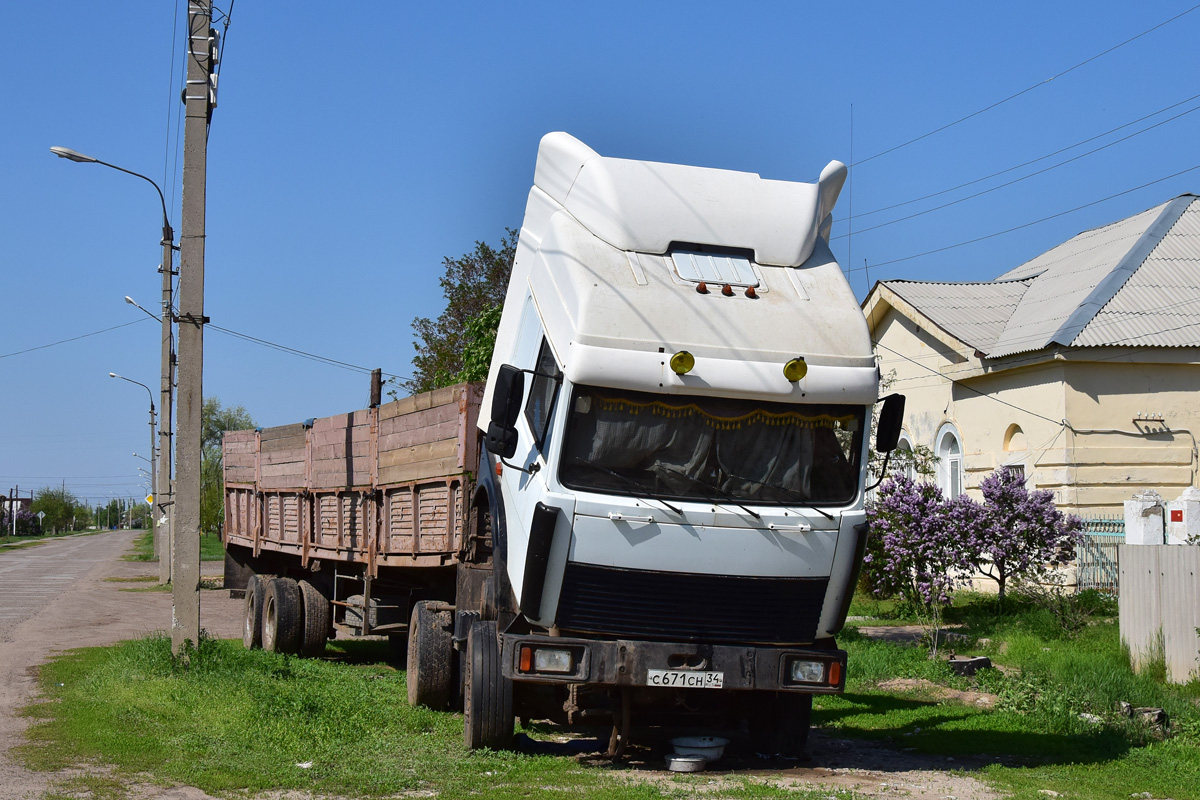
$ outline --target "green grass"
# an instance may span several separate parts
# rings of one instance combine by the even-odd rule
[[[1085,595],[1078,600],[1084,616],[1067,620],[1029,599],[1010,596],[1001,612],[993,595],[964,595],[947,614],[947,621],[958,623],[966,636],[948,644],[964,655],[988,655],[1001,669],[983,670],[973,678],[955,676],[944,661],[929,661],[923,648],[869,640],[849,628],[838,641],[850,654],[846,695],[816,699],[814,723],[843,735],[885,740],[897,746],[929,754],[967,757],[987,753],[993,762],[978,775],[998,789],[1017,797],[1042,798],[1038,790],[1049,789],[1068,797],[1123,800],[1143,792],[1179,800],[1200,797],[1200,681],[1175,687],[1133,672],[1120,639],[1112,601]],[[921,678],[951,689],[984,691],[997,695],[996,707],[991,710],[933,699],[928,692],[891,693],[878,690],[878,683],[893,677]],[[1167,736],[1118,714],[1117,702],[1165,708],[1173,724]],[[1082,719],[1084,712],[1101,718],[1099,725]]]
[[[154,552],[153,530],[149,530],[140,534],[133,542],[134,551],[123,556],[124,560],[139,562],[157,561]],[[212,534],[206,534],[200,536],[200,556],[202,561],[224,561],[224,548],[219,536]]]
[[[58,658],[41,669],[43,700],[25,711],[35,720],[19,753],[31,769],[59,770],[83,763],[101,763],[119,778],[195,786],[216,795],[295,790],[322,795],[379,797],[408,792],[435,792],[441,798],[459,798],[480,794],[497,798],[578,797],[624,799],[692,796],[693,780],[668,778],[653,784],[628,782],[619,771],[583,766],[568,758],[466,750],[462,742],[462,716],[408,707],[404,674],[381,663],[387,646],[363,642],[331,643],[328,660],[302,659],[243,649],[240,642],[205,640],[185,668],[172,659],[167,638],[154,637],[103,648],[82,649]],[[721,797],[829,797],[831,792],[788,792],[752,779],[736,779]]]
[[[142,562],[156,561],[157,559],[154,554],[154,539],[153,530],[145,530],[133,540],[133,550],[122,557],[125,561]]]
[[[218,795],[291,790],[350,798],[428,791],[441,796],[652,798],[712,794],[711,778],[720,780],[719,797],[849,797],[827,789],[800,793],[752,779],[717,776],[666,776],[652,782],[631,782],[626,772],[581,764],[570,758],[467,751],[462,744],[462,716],[408,707],[404,675],[385,664],[386,645],[368,642],[334,642],[325,660],[300,659],[243,649],[239,642],[205,641],[186,668],[172,660],[166,639],[152,638],[65,654],[41,669],[44,700],[27,711],[36,721],[21,755],[36,769],[58,769],[83,763],[105,764],[118,779],[189,784]],[[956,765],[1008,796],[1041,800],[1048,789],[1068,798],[1123,800],[1143,792],[1176,800],[1200,800],[1200,680],[1179,688],[1131,672],[1109,604],[1097,603],[1082,626],[1069,626],[1033,601],[1013,598],[1001,614],[992,596],[966,596],[951,612],[967,636],[952,645],[962,654],[987,654],[1000,666],[968,678],[955,675],[944,661],[930,661],[922,648],[867,639],[850,627],[838,640],[850,655],[846,694],[816,698],[813,722],[832,736],[880,741],[903,750],[954,758]],[[1173,723],[1166,735],[1117,714],[1116,701],[1165,708]],[[989,692],[999,698],[990,710],[939,698],[936,687]],[[924,679],[936,688],[883,691],[878,684],[895,677]],[[89,792],[98,797],[112,788],[103,781]],[[1080,713],[1097,714],[1099,724],[1081,719]]]

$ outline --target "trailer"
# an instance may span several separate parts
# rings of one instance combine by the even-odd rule
[[[483,384],[465,383],[344,414],[271,428],[226,432],[223,445],[225,508],[226,586],[246,595],[245,645],[283,652],[317,654],[338,627],[356,635],[386,635],[405,645],[413,598],[450,604],[454,599],[458,564],[490,545],[472,538],[467,523],[469,501],[481,450],[477,424]]]
[[[388,634],[405,651],[410,702],[434,708],[462,707],[468,747],[510,747],[516,716],[610,727],[610,753],[618,755],[639,728],[677,726],[745,734],[756,751],[795,756],[806,747],[813,695],[843,691],[847,654],[835,645],[853,593],[868,534],[864,502],[879,377],[863,312],[828,246],[832,212],[847,170],[831,161],[815,184],[767,180],[750,173],[603,157],[564,132],[542,138],[487,382],[466,384],[340,416],[225,437],[228,586],[246,591],[246,646],[317,653],[335,624],[356,633]],[[874,447],[890,453],[899,437],[904,397],[895,394],[881,403]]]

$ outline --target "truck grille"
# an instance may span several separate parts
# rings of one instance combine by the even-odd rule
[[[827,578],[750,577],[630,570],[569,562],[565,570],[556,623],[562,630],[658,640],[724,643],[795,644],[813,642],[828,582]]]

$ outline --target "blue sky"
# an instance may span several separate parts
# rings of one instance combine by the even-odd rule
[[[835,212],[834,247],[861,298],[871,279],[988,280],[1079,232],[1200,189],[1200,169],[1005,235],[919,258],[897,260],[1037,221],[1200,165],[1200,112],[1192,113],[1042,175],[923,216],[845,238],[851,207],[855,231],[947,202],[1075,156],[1200,105],[1200,98],[1051,159],[937,198],[868,216],[860,216],[1036,159],[1200,94],[1192,52],[1200,33],[1200,9],[1071,71],[1061,73],[1191,8],[1184,2],[826,3],[609,2],[605,3],[243,3],[236,3],[222,51],[220,94],[209,141],[206,313],[222,327],[348,363],[406,375],[411,362],[411,319],[441,312],[440,263],[519,225],[541,134],[565,129],[605,155],[754,171],[768,178],[813,181],[828,160],[859,161]],[[3,280],[0,320],[0,492],[61,483],[94,503],[111,494],[141,496],[138,454],[147,450],[147,394],[108,375],[111,370],[156,387],[158,328],[122,299],[157,304],[160,206],[149,185],[106,168],[57,160],[47,149],[60,144],[148,175],[164,186],[178,231],[179,191],[175,128],[181,69],[183,0],[106,4],[44,1],[8,7],[0,152],[0,258]],[[368,376],[279,352],[210,330],[206,337],[204,393],[247,408],[260,425],[284,424],[364,406]],[[1036,88],[912,145],[869,158],[1032,87]],[[54,347],[26,350],[126,323],[137,323]]]

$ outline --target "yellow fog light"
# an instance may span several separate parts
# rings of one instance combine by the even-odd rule
[[[671,368],[676,374],[683,375],[688,373],[694,368],[695,359],[687,350],[675,353],[671,358],[669,363]]]
[[[807,374],[807,365],[803,357],[798,357],[790,360],[784,365],[783,372],[787,381],[794,382],[801,380]]]

